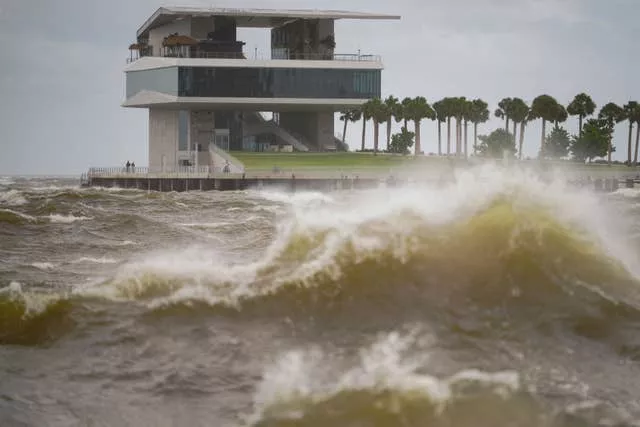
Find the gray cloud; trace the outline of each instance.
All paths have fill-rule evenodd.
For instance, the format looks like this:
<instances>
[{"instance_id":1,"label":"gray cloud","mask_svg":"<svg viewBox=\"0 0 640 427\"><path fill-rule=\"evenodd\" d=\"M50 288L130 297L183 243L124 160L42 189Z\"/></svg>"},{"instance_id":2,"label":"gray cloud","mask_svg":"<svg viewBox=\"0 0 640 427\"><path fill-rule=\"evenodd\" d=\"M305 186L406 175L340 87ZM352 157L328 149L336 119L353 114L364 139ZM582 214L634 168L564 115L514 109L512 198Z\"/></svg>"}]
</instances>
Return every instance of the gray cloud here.
<instances>
[{"instance_id":1,"label":"gray cloud","mask_svg":"<svg viewBox=\"0 0 640 427\"><path fill-rule=\"evenodd\" d=\"M621 103L640 97L637 76L640 61L635 54L635 39L640 30L637 17L640 7L635 0L450 0L403 0L392 3L373 3L367 0L273 0L266 2L258 0L241 4L248 7L349 9L402 14L401 22L339 22L336 29L340 52L380 53L384 58L383 93L401 97L422 95L432 102L445 96L482 97L494 108L501 97L518 96L530 101L540 93L549 93L565 104L578 92L588 91L600 105L610 101ZM120 107L124 94L124 61L136 30L159 5L151 0L136 1L87 2L82 0L0 0L0 95L2 99L0 121L0 141L3 151L0 161L0 173L80 173L91 165L116 165L129 159L143 165L146 161L147 116L145 111ZM267 48L267 32L244 31L248 50ZM527 128L526 154L535 155L539 142L540 124L534 123ZM436 150L436 126L425 122L422 131L428 152ZM616 137L618 159L624 158L625 126L620 124ZM349 128L347 139L353 147L359 146L361 125ZM172 4L210 6L210 2L177 0ZM217 7L238 7L237 1L216 2ZM493 118L481 131L486 132L501 124ZM572 133L576 131L575 121L571 119L566 125Z\"/></svg>"}]
</instances>

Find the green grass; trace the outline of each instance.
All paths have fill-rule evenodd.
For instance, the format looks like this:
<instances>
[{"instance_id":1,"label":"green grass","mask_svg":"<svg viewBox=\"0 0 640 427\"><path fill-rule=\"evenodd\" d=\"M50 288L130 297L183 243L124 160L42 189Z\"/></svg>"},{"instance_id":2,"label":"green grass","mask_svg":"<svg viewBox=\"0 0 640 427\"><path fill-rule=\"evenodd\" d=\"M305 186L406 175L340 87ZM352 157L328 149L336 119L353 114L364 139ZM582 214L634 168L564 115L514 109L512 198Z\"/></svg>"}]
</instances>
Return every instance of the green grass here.
<instances>
[{"instance_id":1,"label":"green grass","mask_svg":"<svg viewBox=\"0 0 640 427\"><path fill-rule=\"evenodd\" d=\"M338 168L361 167L386 168L393 167L405 162L413 161L412 156L408 156L386 155L380 154L376 156L370 153L266 153L244 152L231 152L230 154L243 163L248 170L255 169L270 169L276 166L283 169L316 168ZM417 161L445 161L447 159L422 157Z\"/></svg>"},{"instance_id":2,"label":"green grass","mask_svg":"<svg viewBox=\"0 0 640 427\"><path fill-rule=\"evenodd\" d=\"M236 151L229 153L242 162L249 173L269 173L276 167L283 171L295 171L303 173L318 173L325 174L329 172L339 173L343 171L376 173L385 172L403 165L411 165L420 169L439 170L438 166L450 167L451 163L464 162L464 160L450 157L426 156L415 157L411 155L405 156L385 154L359 153L348 152L332 153L304 153L242 152ZM593 164L587 165L563 161L545 161L547 165L552 167L556 166L570 170L599 174L622 173L631 173L640 172L639 168L629 168L623 165L614 165L610 166ZM524 164L534 166L536 161L525 161Z\"/></svg>"}]
</instances>

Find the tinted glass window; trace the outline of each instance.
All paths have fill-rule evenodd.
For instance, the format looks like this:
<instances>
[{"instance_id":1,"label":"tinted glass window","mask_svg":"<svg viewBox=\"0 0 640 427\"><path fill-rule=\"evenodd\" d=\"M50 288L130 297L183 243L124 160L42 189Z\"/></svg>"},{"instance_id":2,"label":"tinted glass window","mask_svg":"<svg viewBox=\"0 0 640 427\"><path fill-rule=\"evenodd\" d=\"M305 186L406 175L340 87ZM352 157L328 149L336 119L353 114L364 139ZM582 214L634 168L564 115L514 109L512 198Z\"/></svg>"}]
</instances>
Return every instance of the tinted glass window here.
<instances>
[{"instance_id":1,"label":"tinted glass window","mask_svg":"<svg viewBox=\"0 0 640 427\"><path fill-rule=\"evenodd\" d=\"M371 98L380 96L380 70L273 68L236 68L220 67L216 68L200 67L179 67L179 96L214 97L245 97L268 98L276 97L293 98Z\"/></svg>"},{"instance_id":2,"label":"tinted glass window","mask_svg":"<svg viewBox=\"0 0 640 427\"><path fill-rule=\"evenodd\" d=\"M177 67L166 68L138 71L133 71L127 72L126 79L126 95L128 99L143 90L154 91L172 95L178 95L178 71Z\"/></svg>"}]
</instances>

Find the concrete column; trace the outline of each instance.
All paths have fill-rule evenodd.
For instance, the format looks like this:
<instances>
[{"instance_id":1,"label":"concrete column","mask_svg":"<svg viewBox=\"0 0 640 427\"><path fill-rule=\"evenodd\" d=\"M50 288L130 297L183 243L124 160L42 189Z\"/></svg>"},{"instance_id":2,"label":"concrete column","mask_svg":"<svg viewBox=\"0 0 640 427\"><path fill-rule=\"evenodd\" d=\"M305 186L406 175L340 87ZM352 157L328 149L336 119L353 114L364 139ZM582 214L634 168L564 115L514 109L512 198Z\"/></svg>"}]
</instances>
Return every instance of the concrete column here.
<instances>
[{"instance_id":1,"label":"concrete column","mask_svg":"<svg viewBox=\"0 0 640 427\"><path fill-rule=\"evenodd\" d=\"M163 163L164 158L166 168L172 170L177 166L178 156L177 157L179 136L178 134L179 126L179 111L175 110L156 109L152 108L149 111L149 168L150 172L158 172L162 171Z\"/></svg>"}]
</instances>

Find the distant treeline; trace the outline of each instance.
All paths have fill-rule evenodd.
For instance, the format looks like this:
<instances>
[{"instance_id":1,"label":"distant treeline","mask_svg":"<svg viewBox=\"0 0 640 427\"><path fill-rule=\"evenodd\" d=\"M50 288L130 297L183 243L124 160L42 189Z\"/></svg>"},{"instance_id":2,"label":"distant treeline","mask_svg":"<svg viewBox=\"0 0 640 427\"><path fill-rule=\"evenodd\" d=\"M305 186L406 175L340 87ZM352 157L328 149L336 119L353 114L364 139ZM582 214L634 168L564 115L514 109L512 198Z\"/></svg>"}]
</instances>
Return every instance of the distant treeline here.
<instances>
[{"instance_id":1,"label":"distant treeline","mask_svg":"<svg viewBox=\"0 0 640 427\"><path fill-rule=\"evenodd\" d=\"M478 125L488 121L491 113L486 102L481 99L468 100L464 97L448 97L431 104L423 97L405 98L401 101L392 95L383 100L378 98L369 100L359 108L342 111L339 119L344 122L343 143L348 123L363 120L361 151L365 151L366 124L370 119L374 124L374 153L379 152L379 124L386 123L386 151L404 153L415 144L415 155L422 154L420 139L420 125L423 120L437 121L438 155L468 156L468 123L473 124L473 151L477 156L502 157L506 151L522 158L525 128L527 124L536 120L542 120L542 130L538 156L542 158L564 158L570 155L573 159L582 161L607 156L607 162L612 164L611 153L615 151L612 139L616 124L627 121L629 128L626 165L638 164L638 152L640 141L640 104L632 100L623 106L610 102L603 106L595 116L597 106L589 95L581 92L565 107L550 95L540 95L529 105L521 98L505 98L500 101L493 115L504 120L505 126L485 136L478 135ZM569 116L577 116L579 135L570 135L560 124L566 122ZM403 123L401 133L391 136L391 121ZM446 151L442 146L442 124L446 124ZM452 121L455 125L455 140L452 142ZM547 133L547 122L554 124L551 131ZM633 142L633 129L636 125L635 148ZM409 131L408 122L413 124L413 132Z\"/></svg>"}]
</instances>

